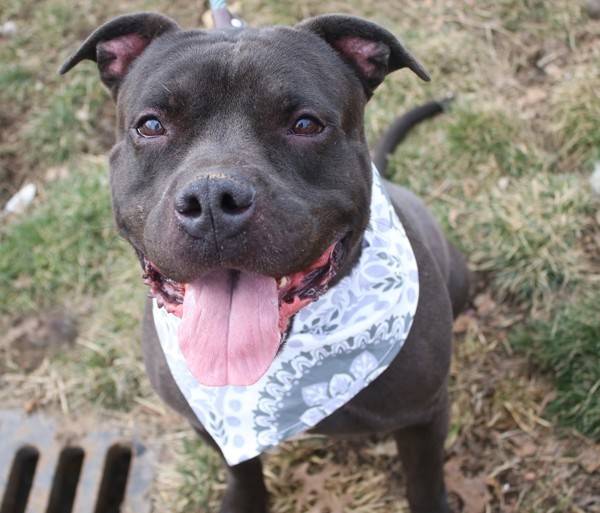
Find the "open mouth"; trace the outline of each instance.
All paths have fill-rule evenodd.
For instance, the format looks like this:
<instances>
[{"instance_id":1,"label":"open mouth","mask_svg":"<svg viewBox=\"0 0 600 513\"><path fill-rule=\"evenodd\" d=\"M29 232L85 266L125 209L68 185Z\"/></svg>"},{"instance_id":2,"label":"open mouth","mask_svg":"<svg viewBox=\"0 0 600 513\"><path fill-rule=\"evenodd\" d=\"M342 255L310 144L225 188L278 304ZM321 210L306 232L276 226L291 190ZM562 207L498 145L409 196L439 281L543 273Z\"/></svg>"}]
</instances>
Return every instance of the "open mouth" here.
<instances>
[{"instance_id":1,"label":"open mouth","mask_svg":"<svg viewBox=\"0 0 600 513\"><path fill-rule=\"evenodd\" d=\"M326 292L340 265L343 255L342 239L329 246L321 256L304 270L280 277L272 277L242 270L222 269L212 271L189 283L178 283L164 275L154 264L142 256L143 277L158 305L181 319L178 335L180 347L190 371L200 383L213 386L254 384L264 374L276 356L293 315Z\"/></svg>"}]
</instances>

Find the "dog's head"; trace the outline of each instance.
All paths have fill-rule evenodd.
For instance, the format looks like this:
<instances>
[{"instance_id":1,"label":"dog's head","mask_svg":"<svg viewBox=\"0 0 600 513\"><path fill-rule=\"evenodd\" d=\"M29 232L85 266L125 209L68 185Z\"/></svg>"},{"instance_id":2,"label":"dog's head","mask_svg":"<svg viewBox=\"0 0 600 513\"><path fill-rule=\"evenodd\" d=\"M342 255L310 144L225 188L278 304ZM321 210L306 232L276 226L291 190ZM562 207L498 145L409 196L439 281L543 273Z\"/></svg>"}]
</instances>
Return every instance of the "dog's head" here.
<instances>
[{"instance_id":1,"label":"dog's head","mask_svg":"<svg viewBox=\"0 0 600 513\"><path fill-rule=\"evenodd\" d=\"M209 384L243 384L256 381L272 361L292 315L321 294L337 278L348 272L359 255L362 236L368 222L371 181L371 165L363 129L364 105L387 73L406 66L427 81L427 73L391 33L375 24L350 16L328 15L309 19L294 27L249 28L208 31L182 31L174 21L159 14L141 13L119 17L98 28L60 70L63 74L85 58L97 62L102 82L110 89L118 110L117 141L110 155L113 206L118 229L137 251L155 298L171 312L182 317L180 344L196 377Z\"/></svg>"}]
</instances>

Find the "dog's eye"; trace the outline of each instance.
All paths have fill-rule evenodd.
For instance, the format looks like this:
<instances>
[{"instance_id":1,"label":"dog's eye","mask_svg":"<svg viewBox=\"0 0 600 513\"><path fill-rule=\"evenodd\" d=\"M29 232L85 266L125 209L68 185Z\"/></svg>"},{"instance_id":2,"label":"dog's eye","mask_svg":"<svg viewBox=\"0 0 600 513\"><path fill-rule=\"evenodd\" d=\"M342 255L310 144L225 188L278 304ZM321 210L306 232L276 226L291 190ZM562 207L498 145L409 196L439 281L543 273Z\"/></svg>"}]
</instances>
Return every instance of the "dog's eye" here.
<instances>
[{"instance_id":1,"label":"dog's eye","mask_svg":"<svg viewBox=\"0 0 600 513\"><path fill-rule=\"evenodd\" d=\"M304 116L295 121L291 131L294 135L307 136L311 136L316 135L322 132L324 128L323 124L314 118L308 116Z\"/></svg>"},{"instance_id":2,"label":"dog's eye","mask_svg":"<svg viewBox=\"0 0 600 513\"><path fill-rule=\"evenodd\" d=\"M149 117L142 120L139 124L136 130L141 136L146 137L156 137L165 134L165 129L161 123L157 118L153 117Z\"/></svg>"}]
</instances>

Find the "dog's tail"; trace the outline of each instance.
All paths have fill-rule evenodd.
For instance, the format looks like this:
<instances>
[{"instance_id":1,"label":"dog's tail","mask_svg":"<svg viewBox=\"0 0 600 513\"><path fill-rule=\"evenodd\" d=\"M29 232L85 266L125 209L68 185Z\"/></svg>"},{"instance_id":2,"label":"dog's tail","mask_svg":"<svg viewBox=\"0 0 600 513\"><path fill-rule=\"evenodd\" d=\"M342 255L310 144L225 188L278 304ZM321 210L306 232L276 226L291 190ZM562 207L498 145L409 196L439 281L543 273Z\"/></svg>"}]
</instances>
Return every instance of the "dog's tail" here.
<instances>
[{"instance_id":1,"label":"dog's tail","mask_svg":"<svg viewBox=\"0 0 600 513\"><path fill-rule=\"evenodd\" d=\"M403 115L395 119L382 136L374 152L373 161L376 167L383 177L389 178L387 172L388 160L398 146L404 139L411 129L421 122L434 117L446 111L453 100L455 96L451 95L443 99L428 102L409 111Z\"/></svg>"}]
</instances>

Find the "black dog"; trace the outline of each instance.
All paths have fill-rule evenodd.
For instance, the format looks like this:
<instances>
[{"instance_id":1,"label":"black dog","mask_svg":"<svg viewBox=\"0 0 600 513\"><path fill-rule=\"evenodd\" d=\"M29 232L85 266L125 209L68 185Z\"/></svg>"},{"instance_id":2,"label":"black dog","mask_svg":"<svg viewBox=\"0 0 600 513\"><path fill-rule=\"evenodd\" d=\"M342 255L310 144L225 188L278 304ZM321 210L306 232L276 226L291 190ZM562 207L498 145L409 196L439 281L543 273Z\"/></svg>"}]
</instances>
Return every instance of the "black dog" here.
<instances>
[{"instance_id":1,"label":"black dog","mask_svg":"<svg viewBox=\"0 0 600 513\"><path fill-rule=\"evenodd\" d=\"M360 256L363 234L368 222L372 180L371 163L363 128L363 113L366 102L388 73L406 66L426 81L428 74L391 33L368 21L341 15L320 16L290 27L204 31L183 31L169 18L149 12L119 17L98 28L60 70L63 74L85 58L97 62L101 79L116 101L118 114L117 141L110 155L113 204L117 227L137 252L155 297L168 309L177 313L199 277L226 291L248 281L260 288L276 282L281 306L283 277L305 273L335 245L335 272L313 285L333 287L350 272ZM408 497L412 513L449 512L443 477L443 448L448 422L447 380L451 353L452 320L466 302L468 274L462 256L448 243L423 203L408 191L386 183L395 208L405 228L419 265L420 294L414 322L404 347L386 371L360 393L317 425L313 431L333 435L393 433L407 477ZM144 320L143 352L151 383L163 400L186 418L203 437L212 442L171 377L155 329L149 307ZM259 457L229 468L229 483L221 512L266 512L268 503Z\"/></svg>"}]
</instances>

